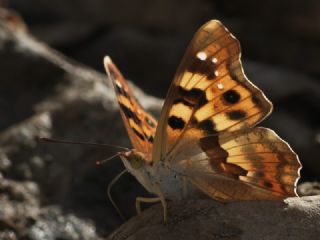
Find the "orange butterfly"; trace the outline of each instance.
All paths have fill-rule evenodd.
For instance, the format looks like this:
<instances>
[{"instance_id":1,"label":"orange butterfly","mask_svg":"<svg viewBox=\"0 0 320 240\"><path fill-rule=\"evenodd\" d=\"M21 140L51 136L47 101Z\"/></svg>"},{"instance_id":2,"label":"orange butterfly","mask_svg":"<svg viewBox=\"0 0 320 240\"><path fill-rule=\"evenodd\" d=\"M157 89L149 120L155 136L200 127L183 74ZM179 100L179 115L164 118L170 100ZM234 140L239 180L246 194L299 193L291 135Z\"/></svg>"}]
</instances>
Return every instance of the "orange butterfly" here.
<instances>
[{"instance_id":1,"label":"orange butterfly","mask_svg":"<svg viewBox=\"0 0 320 240\"><path fill-rule=\"evenodd\" d=\"M240 45L236 38L217 20L212 20L201 27L194 36L178 69L167 95L158 123L152 116L145 112L134 96L124 78L109 57L105 57L104 62L107 73L113 84L120 107L120 111L134 149L119 154L127 170L150 192L158 196L154 198L137 198L136 207L140 213L140 202L152 202L161 201L164 208L164 216L166 220L166 199L177 200L194 196L194 191L199 190L216 200L246 200L265 199L269 200L280 199L296 195L296 186L301 166L297 156L286 142L269 129L254 126L264 119L272 110L272 104L259 89L250 82L244 74L240 59Z\"/></svg>"}]
</instances>

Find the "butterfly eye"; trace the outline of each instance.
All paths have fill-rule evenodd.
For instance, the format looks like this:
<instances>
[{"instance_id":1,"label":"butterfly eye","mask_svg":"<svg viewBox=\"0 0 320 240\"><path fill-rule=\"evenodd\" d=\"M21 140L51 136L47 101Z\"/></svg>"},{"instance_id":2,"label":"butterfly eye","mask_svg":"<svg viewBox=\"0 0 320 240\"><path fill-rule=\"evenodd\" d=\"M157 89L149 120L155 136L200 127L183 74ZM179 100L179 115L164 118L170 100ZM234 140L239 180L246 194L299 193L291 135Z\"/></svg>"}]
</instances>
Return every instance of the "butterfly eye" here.
<instances>
[{"instance_id":1,"label":"butterfly eye","mask_svg":"<svg viewBox=\"0 0 320 240\"><path fill-rule=\"evenodd\" d=\"M130 163L132 167L132 168L136 169L139 169L142 165L143 164L143 160L138 156L135 156L130 159Z\"/></svg>"}]
</instances>

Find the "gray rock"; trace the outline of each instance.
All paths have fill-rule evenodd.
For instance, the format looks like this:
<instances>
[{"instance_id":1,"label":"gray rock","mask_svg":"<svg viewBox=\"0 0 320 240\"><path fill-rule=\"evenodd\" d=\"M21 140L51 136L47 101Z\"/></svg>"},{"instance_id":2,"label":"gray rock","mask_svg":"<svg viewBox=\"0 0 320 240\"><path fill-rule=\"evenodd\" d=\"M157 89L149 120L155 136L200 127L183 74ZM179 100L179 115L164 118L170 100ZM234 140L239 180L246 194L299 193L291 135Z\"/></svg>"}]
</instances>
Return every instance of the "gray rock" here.
<instances>
[{"instance_id":1,"label":"gray rock","mask_svg":"<svg viewBox=\"0 0 320 240\"><path fill-rule=\"evenodd\" d=\"M298 194L301 196L307 196L320 195L320 183L318 182L303 182L305 183L301 183L298 187Z\"/></svg>"},{"instance_id":2,"label":"gray rock","mask_svg":"<svg viewBox=\"0 0 320 240\"><path fill-rule=\"evenodd\" d=\"M211 200L203 200L169 203L169 218L166 224L163 223L161 206L155 206L147 210L140 215L132 219L123 225L110 236L107 240L120 240L125 239L129 240L160 239L172 240L179 239L190 240L195 239L202 240L243 239L253 239L276 240L288 239L293 240L318 239L320 232L320 196L313 197L289 198L283 202L277 201L245 201L239 202L221 203Z\"/></svg>"},{"instance_id":3,"label":"gray rock","mask_svg":"<svg viewBox=\"0 0 320 240\"><path fill-rule=\"evenodd\" d=\"M96 235L96 230L93 224L88 221L81 220L80 218L75 216L72 214L68 214L61 212L61 210L55 207L43 208L37 217L37 221L30 227L28 237L35 240L44 240L67 239L76 239L93 240L97 240L101 239Z\"/></svg>"},{"instance_id":4,"label":"gray rock","mask_svg":"<svg viewBox=\"0 0 320 240\"><path fill-rule=\"evenodd\" d=\"M2 214L0 220L0 237L6 238L53 239L57 238L70 239L97 239L97 227L101 236L108 234L120 224L121 220L106 197L107 183L124 168L118 159L109 164L97 167L95 161L111 156L117 149L96 148L80 146L49 145L38 141L39 136L76 140L102 142L130 146L122 124L114 97L114 93L106 79L106 76L79 64L73 62L30 36L20 18L14 13L1 9L0 20L0 62L1 66L0 97L1 128L0 135L0 197L1 201L0 210ZM134 214L134 197L137 192L144 193L143 189L127 175L113 191L114 198L128 217ZM146 108L152 110L159 109L162 101L144 95L141 91L137 91L138 96L146 101ZM11 194L25 191L26 197L19 199L19 206ZM26 187L30 183L36 187L38 194L28 194ZM43 212L53 207L57 210L52 215ZM15 185L8 190L6 183L12 181ZM43 221L43 215L51 217L50 221ZM64 236L65 226L71 226ZM43 233L38 229L43 225ZM128 205L128 200L133 203ZM50 224L55 228L49 228Z\"/></svg>"}]
</instances>

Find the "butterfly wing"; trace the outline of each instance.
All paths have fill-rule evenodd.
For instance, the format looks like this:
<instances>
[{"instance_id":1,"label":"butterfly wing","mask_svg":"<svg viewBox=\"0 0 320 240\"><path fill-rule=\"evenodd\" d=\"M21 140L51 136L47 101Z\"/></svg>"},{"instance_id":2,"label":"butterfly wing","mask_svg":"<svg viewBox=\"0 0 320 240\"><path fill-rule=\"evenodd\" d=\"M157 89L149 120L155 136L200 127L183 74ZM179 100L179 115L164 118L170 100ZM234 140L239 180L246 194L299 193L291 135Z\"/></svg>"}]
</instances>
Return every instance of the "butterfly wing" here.
<instances>
[{"instance_id":1,"label":"butterfly wing","mask_svg":"<svg viewBox=\"0 0 320 240\"><path fill-rule=\"evenodd\" d=\"M209 136L205 137L200 140L200 146L203 152L190 158L188 164L183 164L185 174L189 176L189 180L200 189L213 198L225 200L230 199L246 200L253 199L279 199L296 195L296 183L299 177L300 164L297 156L292 150L286 142L285 142L270 129L262 128L254 128L249 130L240 131L228 136Z\"/></svg>"},{"instance_id":2,"label":"butterfly wing","mask_svg":"<svg viewBox=\"0 0 320 240\"><path fill-rule=\"evenodd\" d=\"M199 131L192 132L199 138L207 135L225 131L230 132L255 125L270 113L272 109L272 104L257 87L252 84L244 75L240 59L240 47L239 43L231 33L218 21L212 20L207 23L200 28L192 40L178 69L165 101L163 109L160 116L159 125L156 135L153 156L155 161L162 159L173 149L182 137L186 137L186 132L191 129L198 129Z\"/></svg>"},{"instance_id":3,"label":"butterfly wing","mask_svg":"<svg viewBox=\"0 0 320 240\"><path fill-rule=\"evenodd\" d=\"M129 137L134 148L139 151L145 153L146 161L151 162L152 160L152 153L153 141L155 134L157 123L155 119L149 114L145 111L133 95L132 91L124 78L113 62L111 60L108 56L104 58L104 63L108 77L112 82L120 108L120 112L128 133Z\"/></svg>"},{"instance_id":4,"label":"butterfly wing","mask_svg":"<svg viewBox=\"0 0 320 240\"><path fill-rule=\"evenodd\" d=\"M153 151L153 158L155 162L163 160L169 162L174 170L183 172L190 181L212 197L223 199L244 199L245 194L248 199L259 199L274 198L274 196L291 196L294 192L294 185L300 165L296 156L288 146L270 130L258 130L251 128L265 118L272 111L272 105L262 92L247 79L243 71L240 59L240 45L233 35L218 21L213 20L202 26L194 36L179 67L168 93L160 118L156 133ZM223 144L234 143L234 149L242 150L241 145L246 144L252 151L247 158L236 155ZM267 160L268 154L261 149L267 149L270 153L270 161L274 159L279 161L280 166L288 165L295 174L286 175L273 164ZM227 162L231 159L239 159L250 166L255 167L255 171L246 168L238 162ZM266 169L272 169L273 173L259 178L258 173L264 172ZM282 148L288 153L290 161L280 155ZM278 175L292 178L285 182L280 181ZM254 145L253 139L256 134L262 137ZM269 182L273 185L267 189L262 182ZM251 163L251 159L256 159L255 163ZM275 145L283 147L278 149ZM281 190L286 187L291 189ZM256 174L254 179L252 174ZM238 186L242 190L237 190Z\"/></svg>"}]
</instances>

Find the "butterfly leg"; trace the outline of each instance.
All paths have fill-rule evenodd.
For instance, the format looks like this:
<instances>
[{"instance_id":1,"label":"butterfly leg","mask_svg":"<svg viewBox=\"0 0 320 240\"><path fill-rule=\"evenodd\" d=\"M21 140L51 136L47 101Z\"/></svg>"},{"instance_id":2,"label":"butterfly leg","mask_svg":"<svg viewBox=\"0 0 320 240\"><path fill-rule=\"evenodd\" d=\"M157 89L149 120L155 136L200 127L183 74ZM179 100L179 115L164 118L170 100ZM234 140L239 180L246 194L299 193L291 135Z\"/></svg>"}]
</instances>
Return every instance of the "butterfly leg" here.
<instances>
[{"instance_id":1,"label":"butterfly leg","mask_svg":"<svg viewBox=\"0 0 320 240\"><path fill-rule=\"evenodd\" d=\"M114 201L111 194L111 189L116 182L128 171L126 169L121 172L115 177L113 179L109 184L107 188L107 192L108 198L115 209L122 220L125 221L126 219Z\"/></svg>"},{"instance_id":2,"label":"butterfly leg","mask_svg":"<svg viewBox=\"0 0 320 240\"><path fill-rule=\"evenodd\" d=\"M167 204L165 199L163 195L162 194L158 197L151 198L137 197L136 200L136 210L138 214L141 214L141 203L152 203L161 202L163 208L163 212L164 222L167 222Z\"/></svg>"},{"instance_id":3,"label":"butterfly leg","mask_svg":"<svg viewBox=\"0 0 320 240\"><path fill-rule=\"evenodd\" d=\"M137 197L136 200L136 210L138 215L141 214L141 203L154 203L159 202L161 201L160 197L149 198L141 197Z\"/></svg>"},{"instance_id":4,"label":"butterfly leg","mask_svg":"<svg viewBox=\"0 0 320 240\"><path fill-rule=\"evenodd\" d=\"M163 213L164 223L168 222L167 221L167 203L165 198L162 192L161 191L159 196L163 209Z\"/></svg>"}]
</instances>

